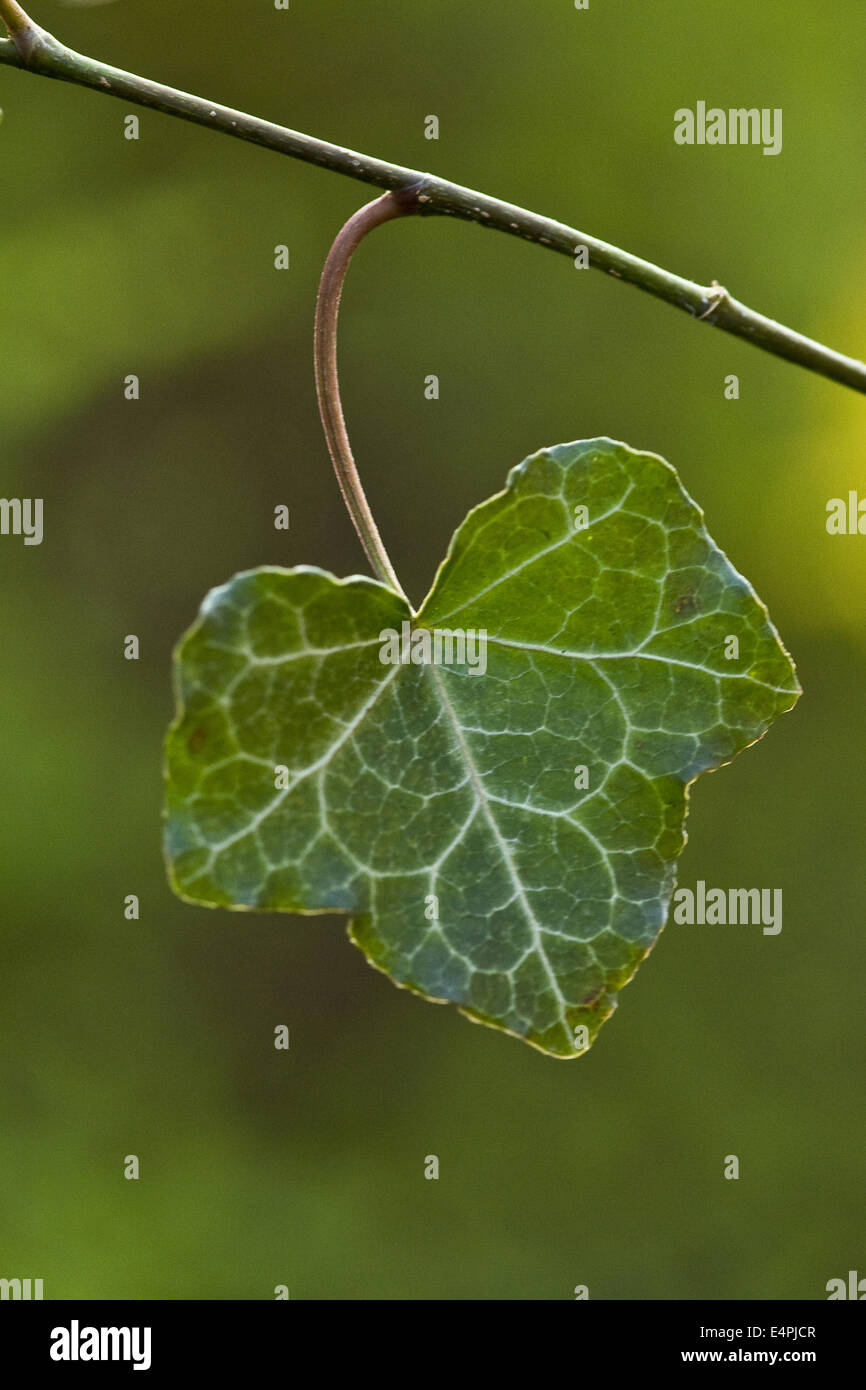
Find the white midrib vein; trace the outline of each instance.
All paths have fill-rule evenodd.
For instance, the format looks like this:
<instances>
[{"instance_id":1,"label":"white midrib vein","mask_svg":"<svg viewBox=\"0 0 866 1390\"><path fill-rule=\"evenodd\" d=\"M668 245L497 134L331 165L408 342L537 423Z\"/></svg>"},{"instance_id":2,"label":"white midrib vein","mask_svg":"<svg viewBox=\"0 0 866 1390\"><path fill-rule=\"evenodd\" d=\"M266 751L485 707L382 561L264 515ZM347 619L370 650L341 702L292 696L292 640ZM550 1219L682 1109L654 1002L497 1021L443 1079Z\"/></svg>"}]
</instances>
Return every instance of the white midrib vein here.
<instances>
[{"instance_id":1,"label":"white midrib vein","mask_svg":"<svg viewBox=\"0 0 866 1390\"><path fill-rule=\"evenodd\" d=\"M485 640L489 644L519 650L532 651L569 660L585 660L590 664L604 660L628 660L635 659L653 661L666 665L681 667L721 679L732 679L749 680L779 694L788 694L787 688L772 685L746 672L736 672L716 671L710 667L667 655L646 652L638 648L623 651L607 652L586 652L556 649L545 644L525 641L512 641L504 638L488 635ZM660 634L653 632L644 641L649 641Z\"/></svg>"},{"instance_id":2,"label":"white midrib vein","mask_svg":"<svg viewBox=\"0 0 866 1390\"><path fill-rule=\"evenodd\" d=\"M454 609L447 613L439 615L438 622L442 623L517 575L522 571L581 535L583 530L591 531L610 517L624 510L624 505L634 488L632 482L614 506L591 521L589 525L576 532L569 523L567 515L567 505L563 498L559 499L566 511L566 533L554 542L534 552L519 563L464 600ZM434 597L440 585L437 576L437 582L425 600L419 613L422 617L428 601ZM475 542L478 537L495 518L491 518L475 535Z\"/></svg>"},{"instance_id":3,"label":"white midrib vein","mask_svg":"<svg viewBox=\"0 0 866 1390\"><path fill-rule=\"evenodd\" d=\"M541 926L533 913L511 855L507 842L503 837L492 811L486 789L476 766L461 725L435 665L430 665L429 670L439 693L442 705L452 725L455 737L470 775L479 806L489 826L519 902L532 931L535 948L542 963L560 1007L562 1028L570 1039L566 1012L567 1006L544 948Z\"/></svg>"},{"instance_id":4,"label":"white midrib vein","mask_svg":"<svg viewBox=\"0 0 866 1390\"><path fill-rule=\"evenodd\" d=\"M221 852L235 842L258 830L263 821L273 812L300 783L327 765L339 749L352 737L374 706L383 692L396 677L400 667L396 664L376 687L373 693L345 727L337 738L319 758L296 774L289 787L285 788L246 823L244 827L221 842L210 845L212 862L214 855Z\"/></svg>"}]
</instances>

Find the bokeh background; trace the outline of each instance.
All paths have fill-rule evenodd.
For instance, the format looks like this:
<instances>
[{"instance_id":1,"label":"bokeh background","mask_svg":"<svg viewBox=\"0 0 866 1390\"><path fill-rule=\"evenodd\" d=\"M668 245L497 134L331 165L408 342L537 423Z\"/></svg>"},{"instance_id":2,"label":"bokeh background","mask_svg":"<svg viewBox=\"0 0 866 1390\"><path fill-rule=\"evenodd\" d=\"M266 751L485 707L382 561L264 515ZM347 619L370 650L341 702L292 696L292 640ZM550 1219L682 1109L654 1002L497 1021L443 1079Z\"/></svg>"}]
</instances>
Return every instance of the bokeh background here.
<instances>
[{"instance_id":1,"label":"bokeh background","mask_svg":"<svg viewBox=\"0 0 866 1390\"><path fill-rule=\"evenodd\" d=\"M348 943L341 919L237 915L180 904L167 889L161 855L161 740L172 713L170 651L208 589L244 567L313 562L342 575L366 569L334 482L317 419L311 365L312 314L319 269L337 227L370 194L364 185L144 110L138 142L123 139L124 103L0 67L0 458L3 495L45 498L43 546L0 537L2 968L0 972L0 1276L43 1277L46 1298L270 1298L281 1283L298 1299L568 1299L581 1282L595 1299L824 1298L827 1279L866 1267L863 1197L866 946L863 906L866 539L826 535L826 499L866 485L863 397L750 348L635 291L528 244L440 218L391 224L367 242L351 270L343 307L341 369L356 456L390 552L411 596L419 600L465 510L500 488L512 464L543 445L604 433L665 454L706 512L711 533L762 596L797 662L806 695L757 747L695 787L680 883L784 888L784 929L669 926L587 1057L565 1064L397 990ZM866 352L865 17L861 0L593 1L585 13L566 0L354 0L192 4L131 0L85 8L33 0L34 18L80 51L352 147L450 177L561 219L707 284L713 276L754 307L855 356ZM697 102L784 108L784 152L674 145L673 111ZM123 660L124 634L140 636L141 661ZM277 503L292 509L288 535L271 525ZM123 400L126 374L141 376L141 400ZM290 1052L273 1050L276 1024L291 1027ZM123 919L127 893L140 895L141 921ZM723 1180L725 1155L740 1156L740 1181ZM424 400L426 374L440 376L441 399ZM128 1153L142 1162L139 1182L122 1178ZM440 1157L440 1181L422 1177L428 1153ZM726 374L740 376L740 400L724 399ZM290 246L290 270L273 269L278 243ZM440 117L439 142L423 139L429 113Z\"/></svg>"}]
</instances>

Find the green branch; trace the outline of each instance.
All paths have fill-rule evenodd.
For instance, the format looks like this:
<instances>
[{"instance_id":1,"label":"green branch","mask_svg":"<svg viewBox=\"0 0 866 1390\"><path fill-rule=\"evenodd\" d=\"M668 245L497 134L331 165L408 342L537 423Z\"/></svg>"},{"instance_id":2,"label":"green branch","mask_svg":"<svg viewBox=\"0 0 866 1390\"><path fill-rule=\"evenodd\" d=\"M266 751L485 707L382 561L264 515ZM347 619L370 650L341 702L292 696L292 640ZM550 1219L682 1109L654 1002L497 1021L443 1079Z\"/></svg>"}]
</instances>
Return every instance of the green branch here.
<instances>
[{"instance_id":1,"label":"green branch","mask_svg":"<svg viewBox=\"0 0 866 1390\"><path fill-rule=\"evenodd\" d=\"M390 191L421 185L417 195L420 212L453 216L527 240L574 258L578 247L585 247L589 265L639 288L701 320L783 358L866 394L866 364L802 335L744 306L719 285L703 286L559 222L432 175L376 159L104 64L71 50L30 20L15 0L0 0L0 13L11 39L0 41L0 63L76 84L184 119Z\"/></svg>"}]
</instances>

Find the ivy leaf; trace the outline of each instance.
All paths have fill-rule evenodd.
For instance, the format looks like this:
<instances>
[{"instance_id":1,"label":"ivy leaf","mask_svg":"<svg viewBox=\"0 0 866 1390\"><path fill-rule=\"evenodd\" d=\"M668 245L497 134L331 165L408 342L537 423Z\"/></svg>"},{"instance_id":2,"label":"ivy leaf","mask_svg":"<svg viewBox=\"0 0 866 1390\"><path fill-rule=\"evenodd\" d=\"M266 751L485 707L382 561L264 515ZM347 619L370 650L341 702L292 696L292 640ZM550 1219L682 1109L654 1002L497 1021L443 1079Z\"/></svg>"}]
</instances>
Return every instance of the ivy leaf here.
<instances>
[{"instance_id":1,"label":"ivy leaf","mask_svg":"<svg viewBox=\"0 0 866 1390\"><path fill-rule=\"evenodd\" d=\"M752 744L800 694L794 669L760 600L706 533L701 514L666 461L605 438L543 449L512 470L505 489L470 513L455 535L430 593L416 616L394 591L365 577L340 580L314 567L251 570L210 593L175 657L178 715L168 735L166 851L173 887L185 900L242 910L349 913L351 939L395 982L563 1058L584 1052L664 925L684 836L689 783ZM440 662L401 662L404 631L412 652L441 634ZM452 636L460 631L487 635L462 653Z\"/></svg>"}]
</instances>

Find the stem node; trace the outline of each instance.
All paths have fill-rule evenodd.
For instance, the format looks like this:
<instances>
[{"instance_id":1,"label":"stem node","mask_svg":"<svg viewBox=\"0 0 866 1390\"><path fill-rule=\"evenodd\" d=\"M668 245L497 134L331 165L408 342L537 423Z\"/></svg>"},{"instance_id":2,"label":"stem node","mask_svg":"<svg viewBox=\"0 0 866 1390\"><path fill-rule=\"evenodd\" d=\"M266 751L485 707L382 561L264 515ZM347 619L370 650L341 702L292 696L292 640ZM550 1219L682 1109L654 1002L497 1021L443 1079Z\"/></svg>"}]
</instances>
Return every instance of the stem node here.
<instances>
[{"instance_id":1,"label":"stem node","mask_svg":"<svg viewBox=\"0 0 866 1390\"><path fill-rule=\"evenodd\" d=\"M71 82L180 118L391 191L395 205L408 198L412 205L404 211L451 216L504 232L573 258L575 245L586 246L589 265L707 322L766 351L862 393L866 393L866 364L805 336L729 297L715 301L706 288L611 244L539 214L437 177L363 154L121 70L71 50L30 20L15 0L0 0L0 15L11 37L0 41L0 64L28 69L46 77Z\"/></svg>"}]
</instances>

